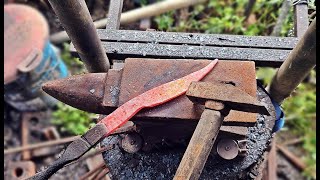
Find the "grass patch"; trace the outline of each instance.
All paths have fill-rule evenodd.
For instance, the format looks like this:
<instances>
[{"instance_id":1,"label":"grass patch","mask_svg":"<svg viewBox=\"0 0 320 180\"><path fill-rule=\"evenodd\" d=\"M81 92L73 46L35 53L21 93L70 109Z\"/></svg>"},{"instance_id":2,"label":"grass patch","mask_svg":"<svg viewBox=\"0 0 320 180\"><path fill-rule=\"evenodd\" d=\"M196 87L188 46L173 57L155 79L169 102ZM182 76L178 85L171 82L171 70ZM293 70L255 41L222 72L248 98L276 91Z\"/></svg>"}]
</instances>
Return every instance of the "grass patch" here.
<instances>
[{"instance_id":1,"label":"grass patch","mask_svg":"<svg viewBox=\"0 0 320 180\"><path fill-rule=\"evenodd\" d=\"M189 14L187 20L181 20L178 15L178 10L165 13L154 18L154 21L157 25L157 29L164 31L189 32L224 34L251 35L252 36L267 36L271 33L279 15L280 10L283 0L257 0L251 12L250 20L246 20L244 13L248 0L227 0L223 1L209 0L208 4L201 4L189 8ZM305 154L304 159L308 166L304 173L307 178L315 178L316 158L316 150L315 121L316 93L315 83L301 83L291 97L285 100L282 105L286 115L286 120L285 127L291 133L304 137L303 147ZM292 36L293 24L293 7L291 7L288 15L285 20L281 30L280 36ZM274 68L258 68L257 73L258 78L263 80L265 84L269 84L276 71ZM315 9L315 0L309 1L309 9ZM315 71L311 71L311 79L315 79Z\"/></svg>"}]
</instances>

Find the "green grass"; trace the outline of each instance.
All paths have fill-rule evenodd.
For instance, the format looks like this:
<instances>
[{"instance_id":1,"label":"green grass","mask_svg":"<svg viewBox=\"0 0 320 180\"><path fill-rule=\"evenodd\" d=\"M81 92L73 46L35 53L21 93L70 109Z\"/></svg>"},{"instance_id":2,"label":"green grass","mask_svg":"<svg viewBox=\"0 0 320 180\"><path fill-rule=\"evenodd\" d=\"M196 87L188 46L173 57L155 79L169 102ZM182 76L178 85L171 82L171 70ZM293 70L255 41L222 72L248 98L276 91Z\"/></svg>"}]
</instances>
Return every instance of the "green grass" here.
<instances>
[{"instance_id":1,"label":"green grass","mask_svg":"<svg viewBox=\"0 0 320 180\"><path fill-rule=\"evenodd\" d=\"M79 110L63 103L58 103L58 109L52 113L53 120L52 118L51 122L52 124L57 125L62 132L66 132L73 135L79 135L85 133L94 123L93 124L93 119L95 116L95 114L90 113Z\"/></svg>"},{"instance_id":2,"label":"green grass","mask_svg":"<svg viewBox=\"0 0 320 180\"><path fill-rule=\"evenodd\" d=\"M154 18L156 24L158 29L164 31L193 32L222 34L232 34L258 36L268 36L271 32L276 23L280 8L283 0L257 0L251 12L256 22L250 23L245 22L244 11L248 0L228 0L224 1L210 0L208 4L201 4L189 8L189 16L186 21L181 21L176 15L177 11L171 11L158 16ZM303 147L305 153L304 160L308 166L304 173L307 178L315 178L316 156L316 138L315 134L316 100L316 93L315 83L301 83L291 97L286 99L282 105L286 116L286 120L284 130L289 131L297 136L304 136ZM280 36L289 36L293 28L293 8L291 8L281 30ZM257 77L263 80L266 84L270 83L272 78L276 71L274 68L258 68L257 73ZM314 0L309 3L309 9L315 9ZM311 78L315 79L315 71L311 71Z\"/></svg>"},{"instance_id":3,"label":"green grass","mask_svg":"<svg viewBox=\"0 0 320 180\"><path fill-rule=\"evenodd\" d=\"M69 71L72 75L79 74L86 72L83 62L78 58L72 56L69 50L70 46L68 43L64 43L63 45L63 49L61 53L61 58L66 65Z\"/></svg>"},{"instance_id":4,"label":"green grass","mask_svg":"<svg viewBox=\"0 0 320 180\"><path fill-rule=\"evenodd\" d=\"M270 34L272 29L276 22L282 1L280 0L273 0L269 1L265 0L258 0L252 10L252 15L255 17L256 23L247 24L244 20L245 20L244 12L247 2L244 0L224 1L210 0L208 4L202 4L192 7L188 19L184 21L180 21L179 18L175 16L176 11L171 11L155 17L154 20L159 30L167 31L188 32L217 33L245 35L266 35ZM290 12L282 28L281 35L286 36L289 30L293 27L292 18L293 9L291 8ZM179 22L177 26L175 22Z\"/></svg>"}]
</instances>

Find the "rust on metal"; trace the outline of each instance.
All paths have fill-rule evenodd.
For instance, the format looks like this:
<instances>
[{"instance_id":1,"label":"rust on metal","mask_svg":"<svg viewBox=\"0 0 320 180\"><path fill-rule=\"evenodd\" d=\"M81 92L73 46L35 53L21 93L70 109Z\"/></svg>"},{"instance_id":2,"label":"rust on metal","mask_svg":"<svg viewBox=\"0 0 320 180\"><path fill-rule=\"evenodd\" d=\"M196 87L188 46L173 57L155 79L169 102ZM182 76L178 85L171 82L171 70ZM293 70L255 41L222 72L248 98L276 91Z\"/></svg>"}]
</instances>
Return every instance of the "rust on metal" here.
<instances>
[{"instance_id":1,"label":"rust on metal","mask_svg":"<svg viewBox=\"0 0 320 180\"><path fill-rule=\"evenodd\" d=\"M129 121L123 125L119 128L113 132L113 134L117 134L133 132L137 131L137 127L136 126L132 121Z\"/></svg>"},{"instance_id":2,"label":"rust on metal","mask_svg":"<svg viewBox=\"0 0 320 180\"><path fill-rule=\"evenodd\" d=\"M79 75L60 80L52 81L43 85L43 89L50 95L67 104L85 111L102 114L108 114L114 110L120 105L156 86L173 80L200 69L212 61L206 60L182 60L144 59L128 58L125 62L123 70L110 69L108 74L89 74ZM214 71L210 72L202 81L207 82L219 82L235 84L235 86L252 96L255 97L257 88L255 78L255 69L254 62L244 61L220 61L216 66ZM186 120L199 120L204 107L201 105L194 105L187 97L183 95L163 105L139 112L134 118L137 119L152 119L165 120L169 119ZM251 123L245 124L251 126L256 122L256 113L250 113L233 110L224 118L224 123L230 125L245 121ZM95 92L91 94L92 86L94 86Z\"/></svg>"},{"instance_id":3,"label":"rust on metal","mask_svg":"<svg viewBox=\"0 0 320 180\"><path fill-rule=\"evenodd\" d=\"M21 129L21 140L22 146L27 146L29 142L29 124L31 120L32 114L32 112L30 116L30 113L24 113L22 114ZM25 160L30 160L31 156L31 152L29 150L26 150L22 151L22 159Z\"/></svg>"},{"instance_id":4,"label":"rust on metal","mask_svg":"<svg viewBox=\"0 0 320 180\"><path fill-rule=\"evenodd\" d=\"M297 156L290 151L285 147L281 145L277 144L276 143L276 148L291 162L292 162L295 167L296 167L301 171L303 171L307 166L302 160L302 159Z\"/></svg>"},{"instance_id":5,"label":"rust on metal","mask_svg":"<svg viewBox=\"0 0 320 180\"><path fill-rule=\"evenodd\" d=\"M47 140L54 140L59 139L61 138L59 133L56 128L57 127L51 126L49 127L48 127L42 130L43 135L45 136Z\"/></svg>"},{"instance_id":6,"label":"rust on metal","mask_svg":"<svg viewBox=\"0 0 320 180\"><path fill-rule=\"evenodd\" d=\"M19 70L17 69L18 65L24 61L32 53L41 51L44 47L49 34L49 28L45 19L37 10L29 6L18 4L8 4L4 6L4 67L4 84L7 84L16 80ZM41 58L38 58L36 60L40 62ZM41 57L41 54L36 54L40 57Z\"/></svg>"},{"instance_id":7,"label":"rust on metal","mask_svg":"<svg viewBox=\"0 0 320 180\"><path fill-rule=\"evenodd\" d=\"M154 107L167 102L185 93L187 90L191 82L200 80L210 72L217 63L219 61L216 59L203 68L176 80L166 83L151 89L135 97L122 105L110 114L102 119L95 126L90 129L78 139L70 143L60 158L53 162L48 168L43 171L36 174L32 179L46 179L50 177L65 165L80 158L82 156L98 143L102 138L111 134L118 128L125 123L139 111L144 108L149 108ZM130 143L132 145L131 140Z\"/></svg>"},{"instance_id":8,"label":"rust on metal","mask_svg":"<svg viewBox=\"0 0 320 180\"><path fill-rule=\"evenodd\" d=\"M268 179L277 179L277 161L276 138L273 138L271 145L271 149L269 153L267 163L268 163L267 166L267 172L266 177L267 175Z\"/></svg>"},{"instance_id":9,"label":"rust on metal","mask_svg":"<svg viewBox=\"0 0 320 180\"><path fill-rule=\"evenodd\" d=\"M227 126L223 125L225 126L221 126L220 131L223 132L229 133L242 136L246 136L248 133L248 127L238 126Z\"/></svg>"},{"instance_id":10,"label":"rust on metal","mask_svg":"<svg viewBox=\"0 0 320 180\"><path fill-rule=\"evenodd\" d=\"M121 89L119 97L119 104L123 104L130 99L156 86L170 81L200 69L211 62L208 60L186 60L144 59L130 58L126 59L121 81ZM216 82L233 83L240 89L252 96L255 97L256 93L255 67L253 62L227 61L219 61L214 70L201 80L207 82ZM142 111L135 117L153 118L174 119L199 120L204 108L202 105L195 105L185 96L181 96L167 103L148 110ZM229 116L226 116L224 122L229 123L246 121L252 124L256 122L256 114L230 110Z\"/></svg>"},{"instance_id":11,"label":"rust on metal","mask_svg":"<svg viewBox=\"0 0 320 180\"><path fill-rule=\"evenodd\" d=\"M225 107L225 105L223 103L215 101L213 101L209 100L204 103L204 104L206 108L220 111L224 109Z\"/></svg>"},{"instance_id":12,"label":"rust on metal","mask_svg":"<svg viewBox=\"0 0 320 180\"><path fill-rule=\"evenodd\" d=\"M91 112L102 113L108 111L108 108L101 105L104 95L104 84L107 73L90 73L89 74L77 75L71 76L64 79L59 79L47 82L41 88L47 93L57 99L76 108L87 111Z\"/></svg>"},{"instance_id":13,"label":"rust on metal","mask_svg":"<svg viewBox=\"0 0 320 180\"><path fill-rule=\"evenodd\" d=\"M18 162L10 162L8 170L12 172L7 173L9 174L8 180L9 179L14 179L21 180L26 179L32 176L36 173L36 167L34 163L35 162L29 161L20 161Z\"/></svg>"},{"instance_id":14,"label":"rust on metal","mask_svg":"<svg viewBox=\"0 0 320 180\"><path fill-rule=\"evenodd\" d=\"M230 84L215 83L203 82L192 82L186 94L188 98L194 102L200 103L204 103L209 100L217 101L224 103L227 107L231 109L235 109L241 111L252 112L264 114L269 115L269 113L265 107L265 106L260 103L256 98L251 96L245 92L234 86Z\"/></svg>"},{"instance_id":15,"label":"rust on metal","mask_svg":"<svg viewBox=\"0 0 320 180\"><path fill-rule=\"evenodd\" d=\"M92 146L94 146L98 141L99 143L99 141L104 134L108 132L107 128L102 124L97 124L89 130L84 134L82 135L82 139L83 138Z\"/></svg>"},{"instance_id":16,"label":"rust on metal","mask_svg":"<svg viewBox=\"0 0 320 180\"><path fill-rule=\"evenodd\" d=\"M217 59L212 61L204 67L198 70L188 74L175 80L161 84L151 88L146 91L131 98L126 102L122 104L117 109L107 116L98 123L103 123L107 127L108 131L107 135L111 134L114 131L119 127L125 123L137 113L141 110L145 108L151 108L163 104L172 100L182 95L187 91L189 86L192 82L201 80L204 77L214 68L218 61Z\"/></svg>"},{"instance_id":17,"label":"rust on metal","mask_svg":"<svg viewBox=\"0 0 320 180\"><path fill-rule=\"evenodd\" d=\"M109 107L117 107L119 104L119 100L120 86L122 75L123 70L121 69L118 70L114 69L110 69L108 72L105 82L104 93L103 97L102 106ZM95 104L99 105L100 101ZM106 114L106 112L101 112L104 114ZM99 82L102 83L103 85L103 82Z\"/></svg>"},{"instance_id":18,"label":"rust on metal","mask_svg":"<svg viewBox=\"0 0 320 180\"><path fill-rule=\"evenodd\" d=\"M135 153L139 151L142 147L143 143L143 139L142 138L138 133L133 132L131 133L125 134L123 139L121 141L121 146L123 149L124 150L129 153Z\"/></svg>"}]
</instances>

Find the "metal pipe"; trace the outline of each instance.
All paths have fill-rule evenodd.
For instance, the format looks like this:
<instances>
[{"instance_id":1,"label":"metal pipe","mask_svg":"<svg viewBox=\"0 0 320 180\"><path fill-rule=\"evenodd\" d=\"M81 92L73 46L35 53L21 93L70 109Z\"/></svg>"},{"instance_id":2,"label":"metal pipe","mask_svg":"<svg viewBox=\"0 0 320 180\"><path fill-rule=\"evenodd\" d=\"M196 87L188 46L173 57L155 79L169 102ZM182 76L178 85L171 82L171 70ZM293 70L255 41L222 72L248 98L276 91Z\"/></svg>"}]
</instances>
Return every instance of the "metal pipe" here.
<instances>
[{"instance_id":1,"label":"metal pipe","mask_svg":"<svg viewBox=\"0 0 320 180\"><path fill-rule=\"evenodd\" d=\"M121 12L120 24L126 24L134 22L138 20L158 15L169 11L183 8L195 5L200 3L204 3L208 1L206 0L164 0L166 1L157 2L153 4L135 9L122 13ZM56 44L69 40L69 38L66 32L65 31L61 31L50 36L50 40L51 42ZM105 28L107 24L109 18L104 18L94 22L94 26L97 28ZM110 12L110 7L109 10Z\"/></svg>"},{"instance_id":2,"label":"metal pipe","mask_svg":"<svg viewBox=\"0 0 320 180\"><path fill-rule=\"evenodd\" d=\"M271 83L267 88L267 90L270 94L273 99L278 103L282 103L285 98L289 97L291 93L303 80L308 74L316 65L316 20L315 18L305 33L298 42L296 46L290 53L287 58L280 67L274 77Z\"/></svg>"},{"instance_id":3,"label":"metal pipe","mask_svg":"<svg viewBox=\"0 0 320 180\"><path fill-rule=\"evenodd\" d=\"M77 51L82 61L84 62L85 66L89 72L107 72L110 67L110 63L102 46L88 9L84 0L63 0L65 1L57 0L48 0L64 28L69 36Z\"/></svg>"}]
</instances>

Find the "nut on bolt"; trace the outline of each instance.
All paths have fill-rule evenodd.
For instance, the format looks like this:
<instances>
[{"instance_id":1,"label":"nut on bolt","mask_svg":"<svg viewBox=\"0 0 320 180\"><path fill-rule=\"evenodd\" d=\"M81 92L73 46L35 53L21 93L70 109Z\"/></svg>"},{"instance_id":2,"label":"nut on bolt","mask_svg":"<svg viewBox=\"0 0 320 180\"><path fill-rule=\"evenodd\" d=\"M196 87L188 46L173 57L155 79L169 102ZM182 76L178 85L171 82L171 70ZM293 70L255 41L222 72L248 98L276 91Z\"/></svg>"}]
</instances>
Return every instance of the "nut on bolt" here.
<instances>
[{"instance_id":1,"label":"nut on bolt","mask_svg":"<svg viewBox=\"0 0 320 180\"><path fill-rule=\"evenodd\" d=\"M244 143L248 141L246 140L240 140L226 139L222 139L218 142L217 147L217 151L218 155L224 159L229 160L231 160L235 158L239 155L244 156L246 153L248 149L244 148L245 147Z\"/></svg>"},{"instance_id":2,"label":"nut on bolt","mask_svg":"<svg viewBox=\"0 0 320 180\"><path fill-rule=\"evenodd\" d=\"M123 149L125 151L129 153L135 153L139 151L142 147L143 143L143 139L142 138L138 133L134 132L130 133L127 134L123 136L125 137L121 140L121 146Z\"/></svg>"}]
</instances>

